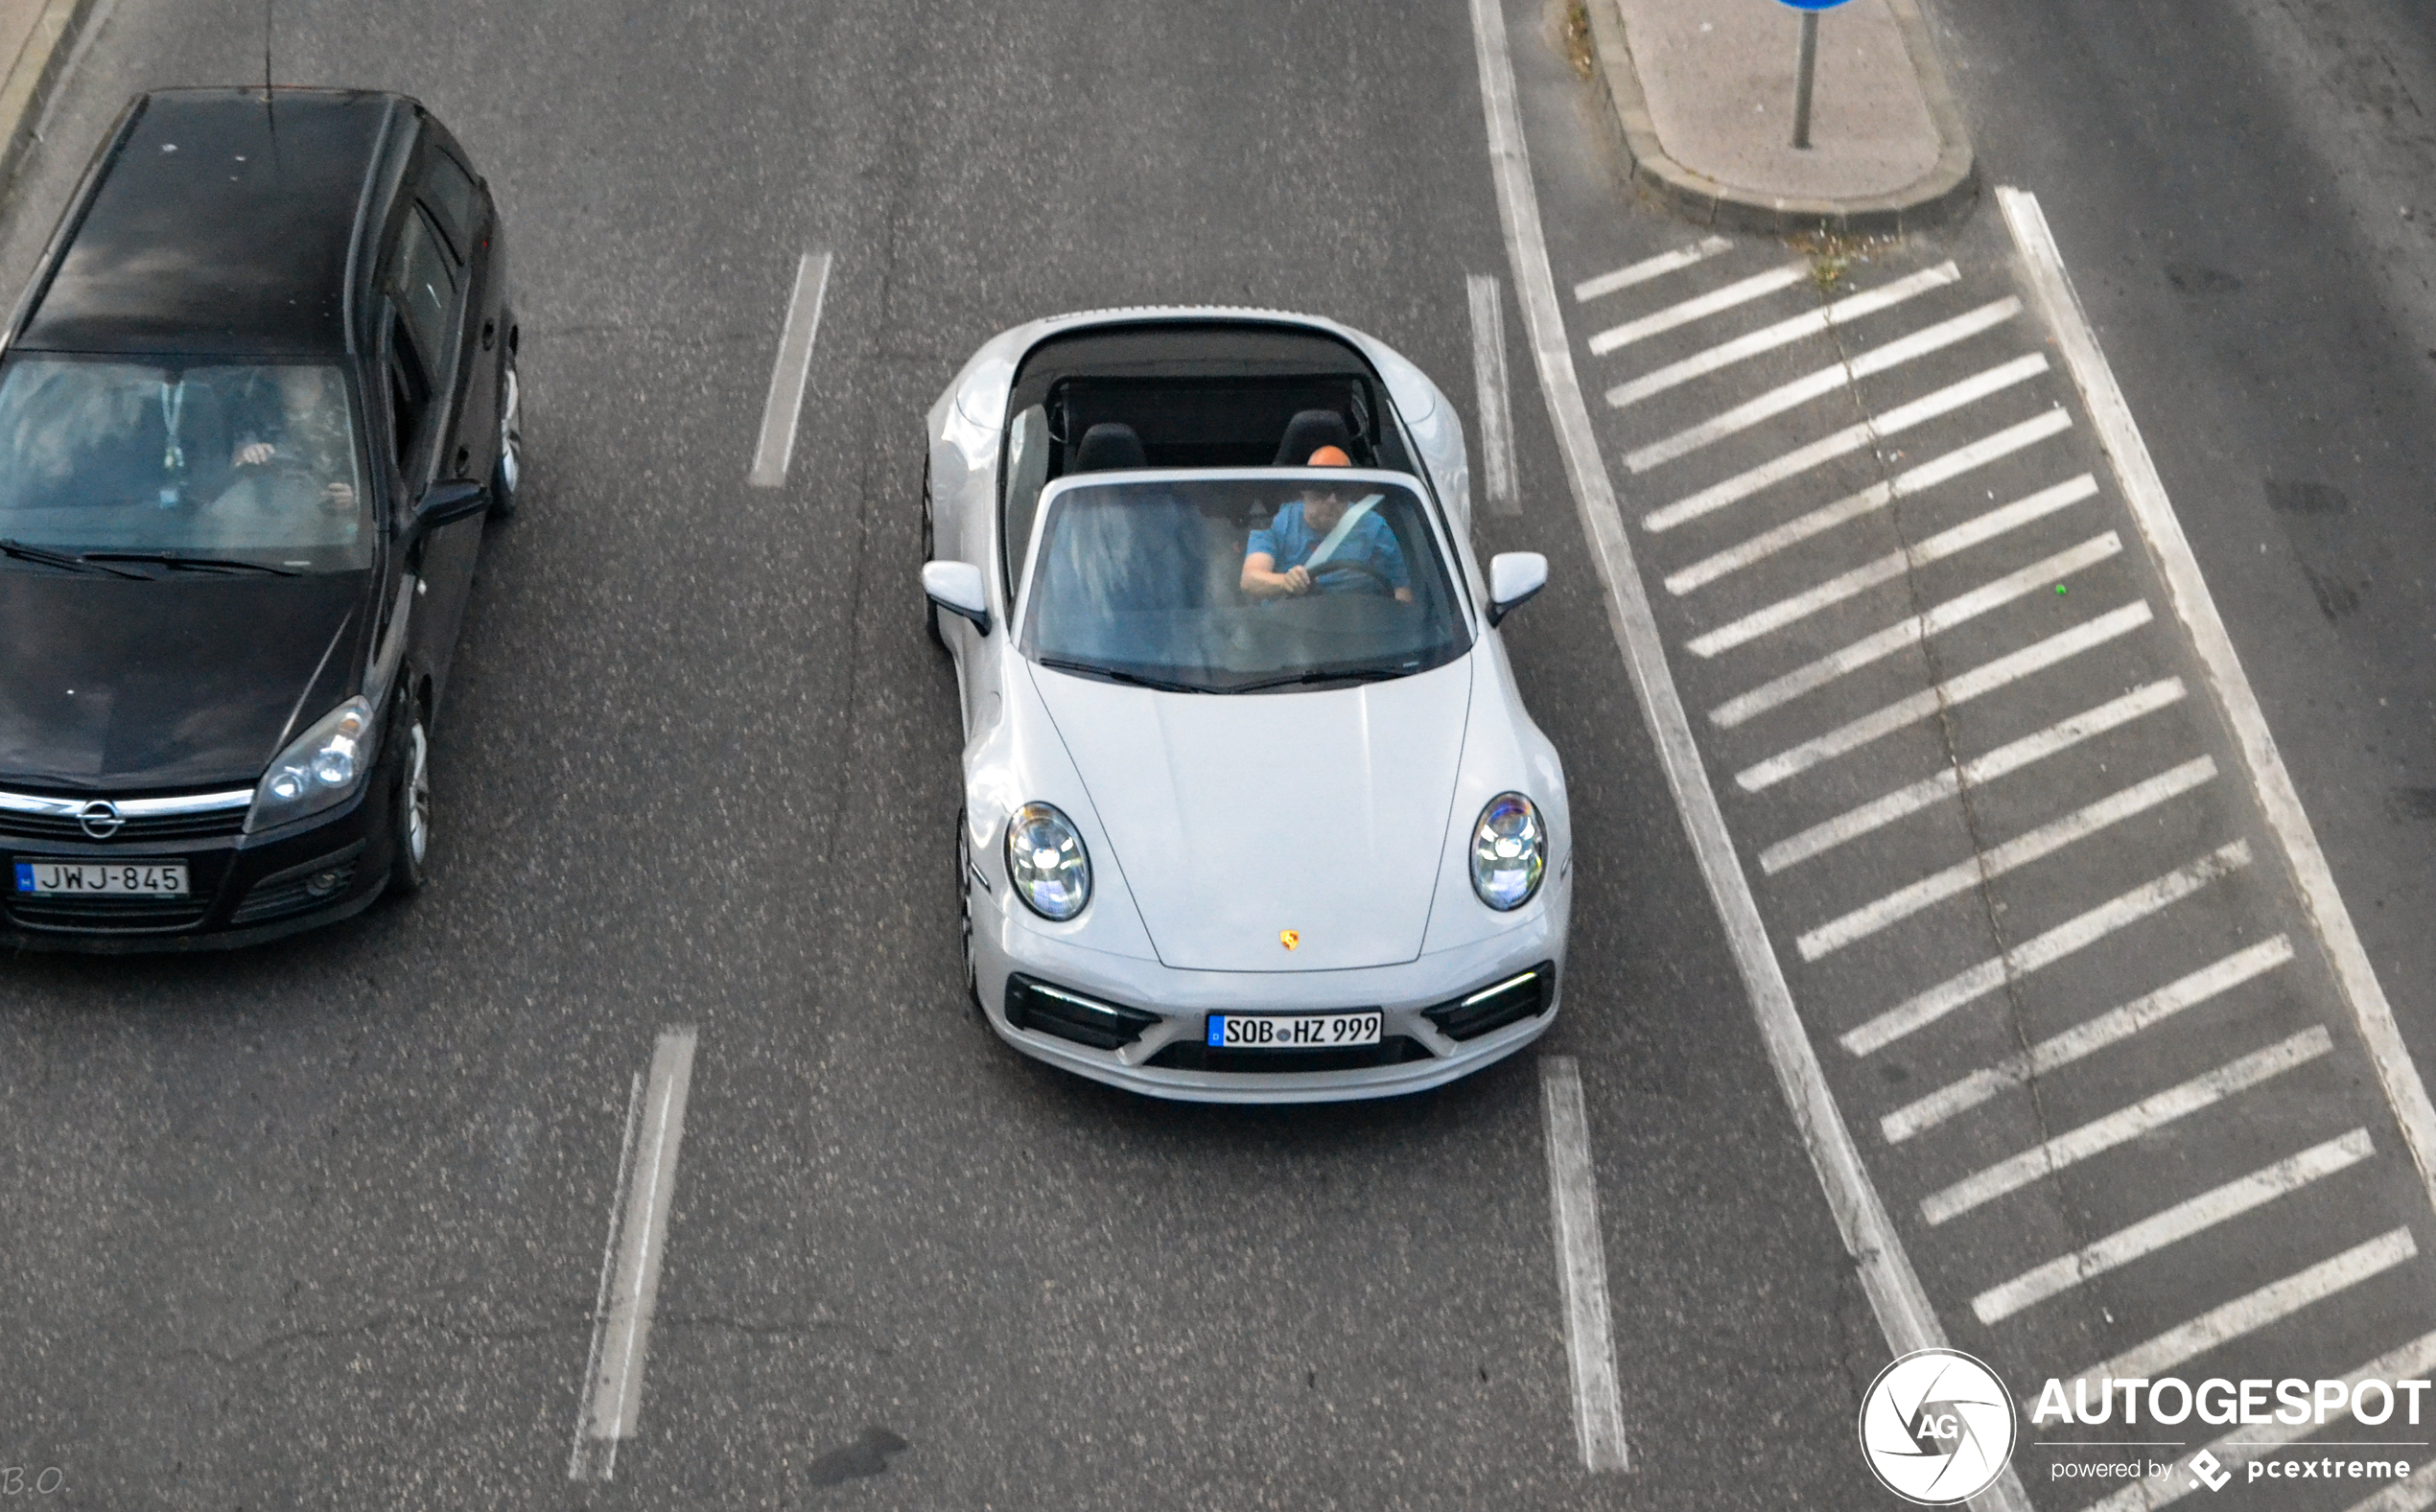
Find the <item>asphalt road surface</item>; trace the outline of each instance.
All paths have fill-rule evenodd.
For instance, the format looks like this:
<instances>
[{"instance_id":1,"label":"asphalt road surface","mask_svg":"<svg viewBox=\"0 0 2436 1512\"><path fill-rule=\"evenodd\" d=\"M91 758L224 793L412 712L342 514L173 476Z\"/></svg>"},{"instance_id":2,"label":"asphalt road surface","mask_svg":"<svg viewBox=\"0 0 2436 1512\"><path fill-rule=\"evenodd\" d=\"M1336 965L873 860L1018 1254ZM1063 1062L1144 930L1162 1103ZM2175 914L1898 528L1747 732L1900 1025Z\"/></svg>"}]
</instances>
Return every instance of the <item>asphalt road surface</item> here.
<instances>
[{"instance_id":1,"label":"asphalt road surface","mask_svg":"<svg viewBox=\"0 0 2436 1512\"><path fill-rule=\"evenodd\" d=\"M61 1467L60 1505L1132 1508L1878 1506L1851 1437L1860 1392L1888 1355L1756 1025L1611 629L1513 301L1464 4L282 4L279 81L394 87L451 124L506 217L524 332L528 495L516 522L491 528L435 754L435 883L345 926L214 959L23 960L0 983L0 1458ZM1955 1342L2017 1383L2072 1374L2338 1256L2383 1245L2188 1372L2337 1375L2435 1328L2423 1187L2063 363L1676 530L1642 517L1978 373L2054 349L2035 303L1847 384L1722 430L1712 423L1797 381L2006 299L2027 296L1994 205L1949 233L1872 251L1826 282L1788 248L1740 240L1665 277L1577 301L1575 284L1698 241L1618 188L1612 150L1555 15L1505 11L1566 335L1669 656L1768 929L1871 1175ZM1338 317L1400 348L1476 423L1468 278L1499 279L1515 425L1518 511L1479 514L1484 552L1549 554L1550 591L1508 624L1534 714L1566 758L1581 871L1564 1017L1532 1055L1436 1095L1338 1110L1205 1111L1139 1101L1022 1060L960 1006L950 838L957 733L951 675L919 628L921 413L986 337L1035 315L1149 301L1249 302ZM2424 17L2378 0L2251 2L2205 24L2164 2L1939 11L1988 180L2037 192L2186 524L2406 1035L2436 1057L2426 527L2436 39ZM606 1481L570 1478L631 1089L664 1030L696 1033L640 1418ZM251 2L114 0L0 223L0 276L22 279L86 154L130 92L261 75L265 12ZM1538 1060L1580 1063L1629 1468L1583 1468L1551 1214ZM2151 921L1896 1048L1853 1054L1839 1036L1997 953L2232 846L2248 849ZM1937 509L1882 511L1800 553L1803 570L1675 594L1663 580L1754 532L2055 412L2066 423L1938 495ZM1758 792L1737 784L1760 761L2052 635L2146 602L2153 615L1928 727ZM2259 970L2026 1093L2015 1087L1900 1140L1882 1122L1976 1070L2241 953ZM1952 803L1769 871L1765 849L1939 769L2179 679L2091 739ZM1728 728L1708 711L1927 607L2114 535L2118 543L1973 620ZM2320 1150L2307 1181L2010 1314L1979 1304L2124 1226ZM799 261L832 258L792 467L778 488L746 481ZM1709 656L1691 643L1992 510L2090 477L2092 491ZM1967 1183L2158 1093L2290 1044L2272 1071L2010 1190ZM1605 390L1908 277L1920 291L1870 316L1611 406ZM1715 313L1601 350L1599 333L1795 266L1800 277ZM1905 913L1881 899L1989 856L2027 857ZM2005 844L2179 772L2035 855Z\"/></svg>"}]
</instances>

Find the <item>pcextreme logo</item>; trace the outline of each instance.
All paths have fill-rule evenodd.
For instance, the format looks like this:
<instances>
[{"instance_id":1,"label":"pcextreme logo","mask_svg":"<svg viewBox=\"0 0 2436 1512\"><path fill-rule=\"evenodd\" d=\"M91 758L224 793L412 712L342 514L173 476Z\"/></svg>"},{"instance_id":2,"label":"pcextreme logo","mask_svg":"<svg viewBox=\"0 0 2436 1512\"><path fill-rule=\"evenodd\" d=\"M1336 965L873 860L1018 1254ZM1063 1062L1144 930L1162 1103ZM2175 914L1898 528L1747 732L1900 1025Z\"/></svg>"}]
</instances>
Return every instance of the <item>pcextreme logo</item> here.
<instances>
[{"instance_id":1,"label":"pcextreme logo","mask_svg":"<svg viewBox=\"0 0 2436 1512\"><path fill-rule=\"evenodd\" d=\"M1960 1503L1987 1487L2004 1471L2015 1444L2017 1419L2011 1398L1994 1373L1977 1359L1951 1349L1930 1348L1900 1357L1878 1375L1864 1396L1858 1426L1862 1451L1874 1474L1894 1495L1919 1505L1942 1506Z\"/></svg>"}]
</instances>

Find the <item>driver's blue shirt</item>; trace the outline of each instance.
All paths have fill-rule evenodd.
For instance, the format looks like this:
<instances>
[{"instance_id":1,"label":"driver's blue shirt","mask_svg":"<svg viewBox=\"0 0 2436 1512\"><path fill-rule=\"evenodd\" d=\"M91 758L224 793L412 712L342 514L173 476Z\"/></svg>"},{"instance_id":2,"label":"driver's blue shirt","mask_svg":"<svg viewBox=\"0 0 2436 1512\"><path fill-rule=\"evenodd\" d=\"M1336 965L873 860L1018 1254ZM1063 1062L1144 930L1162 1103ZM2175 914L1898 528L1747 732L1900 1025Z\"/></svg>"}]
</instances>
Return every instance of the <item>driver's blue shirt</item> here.
<instances>
[{"instance_id":1,"label":"driver's blue shirt","mask_svg":"<svg viewBox=\"0 0 2436 1512\"><path fill-rule=\"evenodd\" d=\"M1394 532L1373 509L1355 523L1330 555L1328 562L1361 562L1374 568L1394 590L1410 588L1409 574ZM1280 509L1268 526L1251 532L1245 555L1268 553L1275 571L1281 572L1305 563L1328 532L1312 530L1305 521L1304 504L1299 500ZM1347 574L1342 585L1350 590L1359 580L1359 574Z\"/></svg>"}]
</instances>

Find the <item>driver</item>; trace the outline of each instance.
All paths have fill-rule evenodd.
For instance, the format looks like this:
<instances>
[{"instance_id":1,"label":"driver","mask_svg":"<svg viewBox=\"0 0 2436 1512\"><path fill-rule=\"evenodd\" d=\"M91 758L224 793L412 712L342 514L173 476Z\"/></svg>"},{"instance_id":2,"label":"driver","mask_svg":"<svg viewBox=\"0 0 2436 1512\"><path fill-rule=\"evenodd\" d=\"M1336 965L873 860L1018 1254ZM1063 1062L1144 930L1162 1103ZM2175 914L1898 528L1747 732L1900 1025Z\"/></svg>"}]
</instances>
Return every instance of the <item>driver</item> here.
<instances>
[{"instance_id":1,"label":"driver","mask_svg":"<svg viewBox=\"0 0 2436 1512\"><path fill-rule=\"evenodd\" d=\"M1348 523L1348 509L1355 507L1351 488L1315 482L1305 488L1300 500L1282 507L1267 526L1251 532L1239 585L1248 595L1264 599L1309 594L1316 587L1327 592L1362 591L1374 574L1401 603L1414 601L1409 574L1394 534L1373 510L1366 508ZM1350 457L1332 444L1312 453L1308 467L1350 467ZM1337 564L1367 568L1369 571L1330 571Z\"/></svg>"},{"instance_id":2,"label":"driver","mask_svg":"<svg viewBox=\"0 0 2436 1512\"><path fill-rule=\"evenodd\" d=\"M346 421L345 398L334 370L318 366L283 365L275 369L279 406L239 435L228 464L240 486L252 479L257 497L272 472L290 471L320 484L318 492L322 506L334 514L351 512L355 504L352 444Z\"/></svg>"}]
</instances>

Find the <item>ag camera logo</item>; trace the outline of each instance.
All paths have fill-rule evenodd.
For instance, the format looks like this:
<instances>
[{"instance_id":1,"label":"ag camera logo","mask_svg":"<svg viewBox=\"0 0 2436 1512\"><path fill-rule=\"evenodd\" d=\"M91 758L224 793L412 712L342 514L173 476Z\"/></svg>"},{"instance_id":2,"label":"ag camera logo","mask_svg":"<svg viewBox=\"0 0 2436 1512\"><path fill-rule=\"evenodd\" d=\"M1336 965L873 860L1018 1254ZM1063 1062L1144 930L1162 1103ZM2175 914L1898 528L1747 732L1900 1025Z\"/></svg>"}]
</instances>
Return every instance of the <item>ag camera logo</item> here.
<instances>
[{"instance_id":1,"label":"ag camera logo","mask_svg":"<svg viewBox=\"0 0 2436 1512\"><path fill-rule=\"evenodd\" d=\"M1986 1488L2003 1472L2016 1442L2017 1421L2009 1394L1990 1369L1975 1358L1951 1349L1932 1348L1906 1355L1886 1367L1871 1384L1862 1404L1858 1430L1864 1456L1880 1481L1895 1495L1916 1504L1935 1506L1958 1504Z\"/></svg>"}]
</instances>

